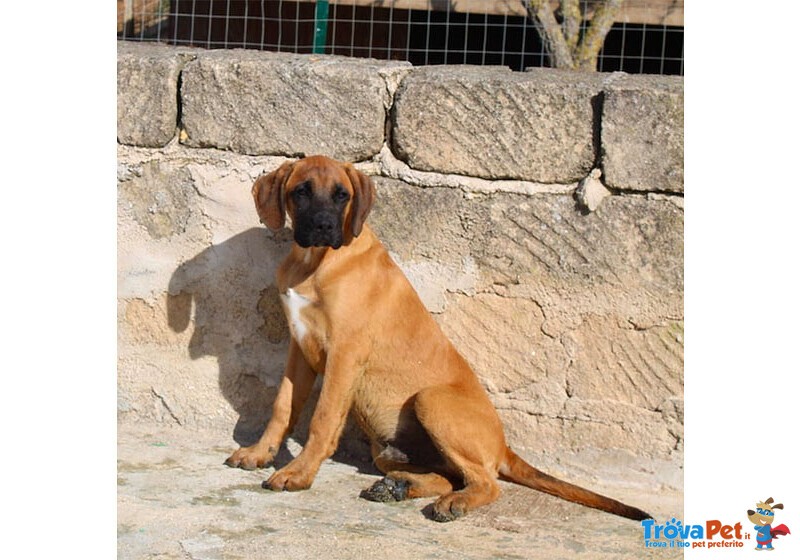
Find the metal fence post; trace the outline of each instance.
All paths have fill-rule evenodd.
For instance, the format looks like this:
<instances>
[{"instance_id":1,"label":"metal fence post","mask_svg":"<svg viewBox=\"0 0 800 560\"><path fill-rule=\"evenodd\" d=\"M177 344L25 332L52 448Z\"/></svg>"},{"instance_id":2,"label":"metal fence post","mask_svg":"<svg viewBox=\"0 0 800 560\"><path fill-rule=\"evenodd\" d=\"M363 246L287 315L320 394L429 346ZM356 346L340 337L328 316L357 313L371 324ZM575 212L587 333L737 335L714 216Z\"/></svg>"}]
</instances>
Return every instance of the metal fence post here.
<instances>
[{"instance_id":1,"label":"metal fence post","mask_svg":"<svg viewBox=\"0 0 800 560\"><path fill-rule=\"evenodd\" d=\"M329 0L317 0L315 10L315 23L314 36L313 53L323 54L325 50L328 23L329 5Z\"/></svg>"}]
</instances>

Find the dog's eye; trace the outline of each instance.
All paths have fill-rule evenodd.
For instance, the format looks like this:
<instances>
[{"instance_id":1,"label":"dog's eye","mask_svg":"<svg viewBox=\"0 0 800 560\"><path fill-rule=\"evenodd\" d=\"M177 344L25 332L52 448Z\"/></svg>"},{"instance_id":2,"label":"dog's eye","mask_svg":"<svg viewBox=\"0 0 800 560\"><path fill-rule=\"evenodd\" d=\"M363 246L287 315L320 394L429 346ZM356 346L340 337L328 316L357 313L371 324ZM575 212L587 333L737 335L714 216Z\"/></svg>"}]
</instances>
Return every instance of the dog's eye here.
<instances>
[{"instance_id":1,"label":"dog's eye","mask_svg":"<svg viewBox=\"0 0 800 560\"><path fill-rule=\"evenodd\" d=\"M334 202L338 203L342 203L347 201L351 197L347 191L344 187L340 185L336 185L336 186L332 194L332 198Z\"/></svg>"},{"instance_id":2,"label":"dog's eye","mask_svg":"<svg viewBox=\"0 0 800 560\"><path fill-rule=\"evenodd\" d=\"M292 192L292 196L299 198L302 197L307 197L311 195L312 189L311 184L307 181L295 188Z\"/></svg>"}]
</instances>

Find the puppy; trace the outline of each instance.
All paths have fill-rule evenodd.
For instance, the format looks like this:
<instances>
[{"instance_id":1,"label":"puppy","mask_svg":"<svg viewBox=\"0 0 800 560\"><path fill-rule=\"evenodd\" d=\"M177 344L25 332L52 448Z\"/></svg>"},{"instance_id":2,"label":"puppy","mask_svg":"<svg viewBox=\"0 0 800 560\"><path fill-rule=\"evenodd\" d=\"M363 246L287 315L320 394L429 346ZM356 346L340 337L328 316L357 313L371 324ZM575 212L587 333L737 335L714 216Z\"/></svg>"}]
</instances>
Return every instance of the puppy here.
<instances>
[{"instance_id":1,"label":"puppy","mask_svg":"<svg viewBox=\"0 0 800 560\"><path fill-rule=\"evenodd\" d=\"M252 192L259 219L274 231L284 227L286 214L291 218L295 242L277 272L277 282L291 334L287 364L268 425L257 444L237 450L225 461L229 466L250 469L268 465L299 416L317 375L323 376L321 392L310 425L308 439L300 455L265 481L264 487L274 490L302 490L310 487L322 462L334 453L349 411L370 439L373 462L385 476L362 494L373 501L392 501L435 496L432 517L438 521L450 521L496 499L500 492L498 477L578 503L637 520L651 517L645 512L542 473L525 462L507 446L500 418L474 372L439 328L398 266L365 222L377 195L372 180L349 164L317 156L285 164L255 181Z\"/></svg>"}]
</instances>

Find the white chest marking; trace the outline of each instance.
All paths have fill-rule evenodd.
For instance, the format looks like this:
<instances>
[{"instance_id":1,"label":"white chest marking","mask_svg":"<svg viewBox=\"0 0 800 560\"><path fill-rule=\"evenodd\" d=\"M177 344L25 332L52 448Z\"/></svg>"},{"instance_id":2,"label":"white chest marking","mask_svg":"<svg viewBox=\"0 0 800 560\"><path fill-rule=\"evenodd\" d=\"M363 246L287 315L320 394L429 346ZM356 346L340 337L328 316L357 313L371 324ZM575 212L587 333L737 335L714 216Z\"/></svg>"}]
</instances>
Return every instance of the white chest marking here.
<instances>
[{"instance_id":1,"label":"white chest marking","mask_svg":"<svg viewBox=\"0 0 800 560\"><path fill-rule=\"evenodd\" d=\"M299 342L304 338L308 331L306 324L302 321L301 310L311 303L309 300L290 288L287 293L280 295L282 299L287 311L291 331L294 336L296 341Z\"/></svg>"}]
</instances>

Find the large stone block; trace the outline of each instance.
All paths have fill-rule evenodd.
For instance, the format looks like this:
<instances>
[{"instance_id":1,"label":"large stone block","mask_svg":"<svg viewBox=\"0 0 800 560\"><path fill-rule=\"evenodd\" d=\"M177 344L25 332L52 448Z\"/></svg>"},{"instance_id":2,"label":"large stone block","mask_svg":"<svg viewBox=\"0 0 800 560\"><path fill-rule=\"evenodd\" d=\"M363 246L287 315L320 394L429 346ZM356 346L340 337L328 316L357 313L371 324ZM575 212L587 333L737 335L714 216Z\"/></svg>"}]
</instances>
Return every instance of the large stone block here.
<instances>
[{"instance_id":1,"label":"large stone block","mask_svg":"<svg viewBox=\"0 0 800 560\"><path fill-rule=\"evenodd\" d=\"M469 196L456 189L437 188L417 189L389 179L379 179L378 203L369 220L400 261L412 270L434 264L439 267L439 278L452 278L454 283L446 289L468 293L488 291L507 297L534 299L544 313L543 330L550 336L559 336L580 324L584 315L614 315L635 328L646 328L661 323L665 318L680 319L683 312L683 210L669 201L630 196L611 196L593 213L583 213L570 195L527 196L500 192L485 196ZM402 219L411 209L414 219ZM461 270L461 277L447 272Z\"/></svg>"},{"instance_id":2,"label":"large stone block","mask_svg":"<svg viewBox=\"0 0 800 560\"><path fill-rule=\"evenodd\" d=\"M494 179L514 178L549 183L570 183L586 176L595 162L594 108L602 85L601 78L573 72L539 68L525 73L513 73L505 68L458 66L418 68L404 79L396 95L394 115L394 151L413 168Z\"/></svg>"},{"instance_id":3,"label":"large stone block","mask_svg":"<svg viewBox=\"0 0 800 560\"><path fill-rule=\"evenodd\" d=\"M612 81L605 89L602 117L602 163L606 184L619 189L645 191L683 192L684 172L684 139L683 78L670 76L642 76L626 76Z\"/></svg>"},{"instance_id":4,"label":"large stone block","mask_svg":"<svg viewBox=\"0 0 800 560\"><path fill-rule=\"evenodd\" d=\"M667 399L682 392L683 382L683 321L667 321L664 325L640 329L618 324L601 317L589 316L563 340L570 347L572 356L582 355L581 359L573 359L568 375L571 395L587 399L597 398L598 394L613 400L630 403L655 410Z\"/></svg>"},{"instance_id":5,"label":"large stone block","mask_svg":"<svg viewBox=\"0 0 800 560\"><path fill-rule=\"evenodd\" d=\"M184 64L194 56L191 50L177 49L158 45L119 42L117 61L117 137L118 143L146 147L162 147L175 137L178 123L178 83L181 70Z\"/></svg>"},{"instance_id":6,"label":"large stone block","mask_svg":"<svg viewBox=\"0 0 800 560\"><path fill-rule=\"evenodd\" d=\"M236 50L204 54L187 66L183 74L182 89L184 144L194 147L213 147L242 153L295 156L321 154L344 160L354 161L368 158L377 153L383 144L386 113L391 101L387 76L407 69L407 65L397 63L379 64L374 61L339 57L294 55Z\"/></svg>"}]
</instances>

